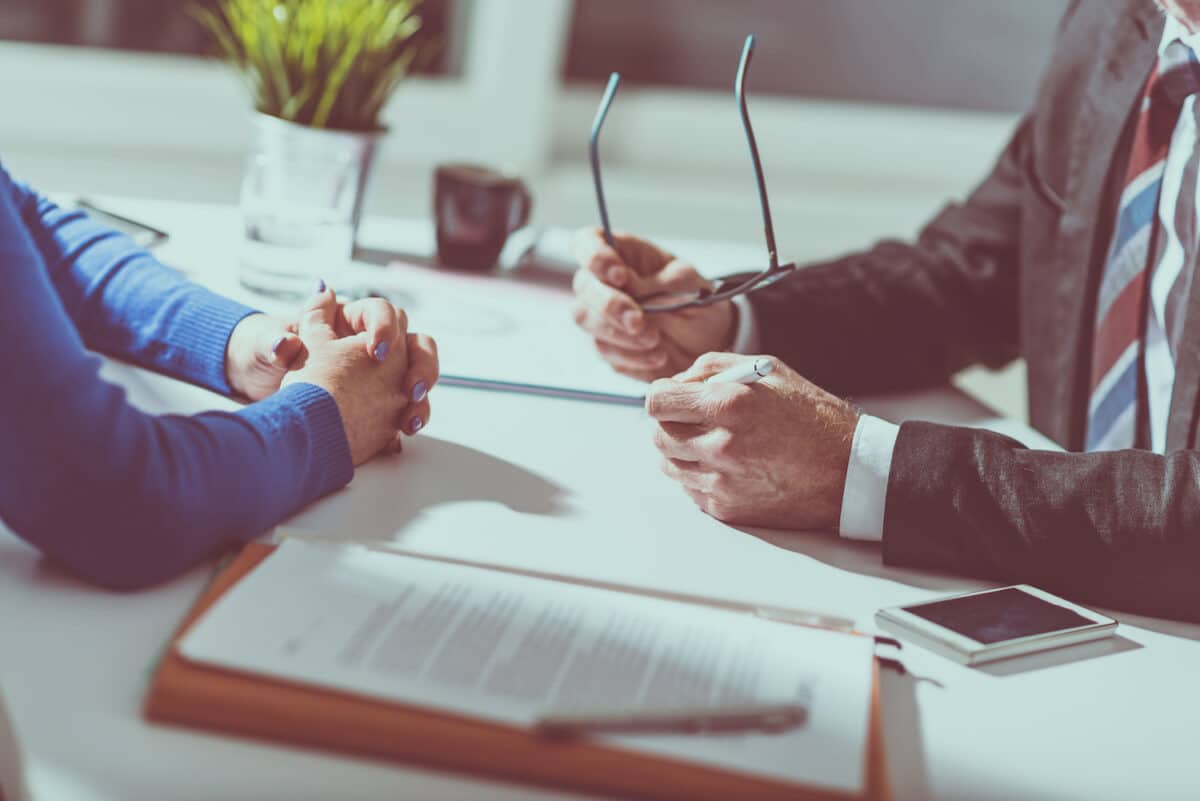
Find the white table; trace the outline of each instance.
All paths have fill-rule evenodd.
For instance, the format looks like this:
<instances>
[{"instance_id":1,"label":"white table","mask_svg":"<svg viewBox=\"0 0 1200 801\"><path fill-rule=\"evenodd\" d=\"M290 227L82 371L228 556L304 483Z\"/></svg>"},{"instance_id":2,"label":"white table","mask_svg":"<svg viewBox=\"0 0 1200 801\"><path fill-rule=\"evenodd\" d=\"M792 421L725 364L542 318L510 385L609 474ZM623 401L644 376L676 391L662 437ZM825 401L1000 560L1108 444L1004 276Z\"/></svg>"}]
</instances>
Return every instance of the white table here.
<instances>
[{"instance_id":1,"label":"white table","mask_svg":"<svg viewBox=\"0 0 1200 801\"><path fill-rule=\"evenodd\" d=\"M828 534L740 531L707 518L658 469L647 421L638 409L440 387L435 392L432 425L400 454L362 467L348 489L309 507L290 523L358 539L390 539L417 550L732 599L827 610L871 627L875 609L981 585L976 582L881 566L878 547L841 541ZM139 709L156 655L211 573L204 566L147 593L115 594L93 589L69 577L10 534L0 529L0 680L21 746L33 798L39 801L129 801L249 799L564 799L578 796L158 726L143 722ZM882 694L888 768L898 799L1139 799L1200 797L1200 627L1119 615L1123 623L1118 641L971 670L909 646L904 659L910 670L944 685L884 673ZM230 210L169 204L124 205L172 231L175 240L163 257L180 261L207 282L229 288L233 280L217 266L238 236ZM127 386L134 402L151 411L192 411L232 404L201 390L121 365L109 365L107 375ZM916 417L966 423L984 421L992 413L960 393L949 389L868 403L871 410L894 419ZM196 270L207 259L212 273Z\"/></svg>"}]
</instances>

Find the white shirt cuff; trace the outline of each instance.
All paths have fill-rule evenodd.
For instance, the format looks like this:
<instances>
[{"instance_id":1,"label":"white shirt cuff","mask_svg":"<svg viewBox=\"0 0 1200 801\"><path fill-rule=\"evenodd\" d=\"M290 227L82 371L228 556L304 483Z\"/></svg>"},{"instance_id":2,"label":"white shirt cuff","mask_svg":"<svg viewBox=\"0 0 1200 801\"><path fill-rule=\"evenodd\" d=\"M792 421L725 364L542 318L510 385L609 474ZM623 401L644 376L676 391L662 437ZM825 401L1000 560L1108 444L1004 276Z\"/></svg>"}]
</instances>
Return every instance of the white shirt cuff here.
<instances>
[{"instance_id":1,"label":"white shirt cuff","mask_svg":"<svg viewBox=\"0 0 1200 801\"><path fill-rule=\"evenodd\" d=\"M847 469L839 527L840 535L849 539L880 542L882 535L888 479L899 427L882 419L863 414L859 418L853 438L851 455Z\"/></svg>"},{"instance_id":2,"label":"white shirt cuff","mask_svg":"<svg viewBox=\"0 0 1200 801\"><path fill-rule=\"evenodd\" d=\"M757 352L760 348L759 333L753 309L745 295L733 297L732 302L737 313L738 320L731 349L732 353L748 354Z\"/></svg>"}]
</instances>

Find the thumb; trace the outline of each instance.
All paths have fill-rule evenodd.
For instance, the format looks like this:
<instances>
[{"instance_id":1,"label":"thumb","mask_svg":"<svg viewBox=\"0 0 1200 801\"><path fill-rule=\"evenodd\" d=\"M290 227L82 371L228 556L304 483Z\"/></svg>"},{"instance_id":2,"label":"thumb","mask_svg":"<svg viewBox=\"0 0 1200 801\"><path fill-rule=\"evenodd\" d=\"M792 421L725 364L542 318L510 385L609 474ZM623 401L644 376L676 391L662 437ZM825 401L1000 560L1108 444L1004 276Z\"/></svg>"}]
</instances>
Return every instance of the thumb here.
<instances>
[{"instance_id":1,"label":"thumb","mask_svg":"<svg viewBox=\"0 0 1200 801\"><path fill-rule=\"evenodd\" d=\"M290 370L297 369L301 361L300 356L304 350L303 342L297 334L290 332L277 336L271 335L264 339L266 361L278 367Z\"/></svg>"},{"instance_id":2,"label":"thumb","mask_svg":"<svg viewBox=\"0 0 1200 801\"><path fill-rule=\"evenodd\" d=\"M323 343L337 339L336 325L339 309L334 291L321 280L318 284L316 293L306 302L300 313L298 323L298 333L303 339L316 343Z\"/></svg>"},{"instance_id":3,"label":"thumb","mask_svg":"<svg viewBox=\"0 0 1200 801\"><path fill-rule=\"evenodd\" d=\"M660 288L673 291L697 290L710 285L709 281L700 275L693 265L687 262L675 258L656 276Z\"/></svg>"},{"instance_id":4,"label":"thumb","mask_svg":"<svg viewBox=\"0 0 1200 801\"><path fill-rule=\"evenodd\" d=\"M673 380L686 383L701 381L753 358L740 354L721 352L709 352L698 357L691 366L682 372L673 376Z\"/></svg>"},{"instance_id":5,"label":"thumb","mask_svg":"<svg viewBox=\"0 0 1200 801\"><path fill-rule=\"evenodd\" d=\"M626 270L622 289L636 298L663 292L680 292L695 291L710 285L709 281L701 276L691 264L675 258L660 271L649 275L642 275L632 270Z\"/></svg>"}]
</instances>

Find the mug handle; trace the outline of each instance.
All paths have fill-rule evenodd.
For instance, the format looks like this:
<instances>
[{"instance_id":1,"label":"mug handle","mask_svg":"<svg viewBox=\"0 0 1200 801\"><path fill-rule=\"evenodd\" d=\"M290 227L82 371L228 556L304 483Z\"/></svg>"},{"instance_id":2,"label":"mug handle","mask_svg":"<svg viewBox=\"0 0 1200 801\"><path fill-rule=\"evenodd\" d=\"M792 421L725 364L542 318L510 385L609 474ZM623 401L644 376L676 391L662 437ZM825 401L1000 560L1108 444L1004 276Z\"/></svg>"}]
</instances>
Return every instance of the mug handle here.
<instances>
[{"instance_id":1,"label":"mug handle","mask_svg":"<svg viewBox=\"0 0 1200 801\"><path fill-rule=\"evenodd\" d=\"M508 233L511 233L525 226L529 220L532 208L532 196L526 184L522 181L517 181L518 198L520 205L519 213L509 228Z\"/></svg>"}]
</instances>

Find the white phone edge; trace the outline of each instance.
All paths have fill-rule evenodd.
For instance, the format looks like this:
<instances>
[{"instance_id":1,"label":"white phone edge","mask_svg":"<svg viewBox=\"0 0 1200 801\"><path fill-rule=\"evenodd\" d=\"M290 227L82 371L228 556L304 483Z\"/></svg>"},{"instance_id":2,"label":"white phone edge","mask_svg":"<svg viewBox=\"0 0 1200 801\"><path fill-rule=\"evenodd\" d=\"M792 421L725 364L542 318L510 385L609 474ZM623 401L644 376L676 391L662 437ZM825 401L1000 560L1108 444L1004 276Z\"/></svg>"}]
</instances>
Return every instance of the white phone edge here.
<instances>
[{"instance_id":1,"label":"white phone edge","mask_svg":"<svg viewBox=\"0 0 1200 801\"><path fill-rule=\"evenodd\" d=\"M971 666L1101 639L1113 635L1118 625L1116 620L1027 584L1019 584L976 591L971 591L925 601L880 609L876 614L876 620L882 627L911 639L917 644L962 664ZM1007 589L1017 589L1044 601L1070 610L1091 621L1086 625L1012 639L990 644L982 643L938 624L907 612L905 608L926 603L937 603Z\"/></svg>"}]
</instances>

